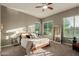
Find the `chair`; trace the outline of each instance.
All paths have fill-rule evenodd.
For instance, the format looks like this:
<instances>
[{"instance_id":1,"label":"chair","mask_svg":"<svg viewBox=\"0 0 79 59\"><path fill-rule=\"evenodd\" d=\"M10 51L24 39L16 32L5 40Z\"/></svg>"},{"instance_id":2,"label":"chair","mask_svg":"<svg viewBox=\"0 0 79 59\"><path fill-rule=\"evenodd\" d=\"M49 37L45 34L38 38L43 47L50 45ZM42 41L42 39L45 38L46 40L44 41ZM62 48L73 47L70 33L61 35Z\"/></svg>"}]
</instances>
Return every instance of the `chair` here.
<instances>
[{"instance_id":1,"label":"chair","mask_svg":"<svg viewBox=\"0 0 79 59\"><path fill-rule=\"evenodd\" d=\"M77 43L73 45L73 49L79 51L79 43Z\"/></svg>"}]
</instances>

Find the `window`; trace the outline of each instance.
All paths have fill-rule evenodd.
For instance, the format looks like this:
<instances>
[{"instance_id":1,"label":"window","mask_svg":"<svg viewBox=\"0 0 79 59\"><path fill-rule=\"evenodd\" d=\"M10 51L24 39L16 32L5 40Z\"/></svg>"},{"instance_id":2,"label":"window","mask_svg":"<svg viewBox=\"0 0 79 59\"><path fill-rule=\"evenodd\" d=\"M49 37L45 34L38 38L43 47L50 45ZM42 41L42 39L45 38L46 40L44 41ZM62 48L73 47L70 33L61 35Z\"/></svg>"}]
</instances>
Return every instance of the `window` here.
<instances>
[{"instance_id":1,"label":"window","mask_svg":"<svg viewBox=\"0 0 79 59\"><path fill-rule=\"evenodd\" d=\"M44 25L44 35L52 35L52 28L53 24L52 21L48 21L50 22L45 22Z\"/></svg>"},{"instance_id":2,"label":"window","mask_svg":"<svg viewBox=\"0 0 79 59\"><path fill-rule=\"evenodd\" d=\"M74 36L78 38L79 38L79 16L75 16L75 32Z\"/></svg>"},{"instance_id":3,"label":"window","mask_svg":"<svg viewBox=\"0 0 79 59\"><path fill-rule=\"evenodd\" d=\"M40 34L40 23L35 23L35 33Z\"/></svg>"},{"instance_id":4,"label":"window","mask_svg":"<svg viewBox=\"0 0 79 59\"><path fill-rule=\"evenodd\" d=\"M79 16L71 16L73 17L68 17L64 18L64 28L63 26L64 30L64 37L73 38L74 36L78 38L79 38L79 23L78 25L79 21Z\"/></svg>"},{"instance_id":5,"label":"window","mask_svg":"<svg viewBox=\"0 0 79 59\"><path fill-rule=\"evenodd\" d=\"M75 18L71 17L66 17L68 18L64 18L64 37L67 37L72 38L73 36L74 24L73 25L74 21L73 19Z\"/></svg>"},{"instance_id":6,"label":"window","mask_svg":"<svg viewBox=\"0 0 79 59\"><path fill-rule=\"evenodd\" d=\"M29 25L28 28L28 32L32 33L35 32L35 25L33 24L34 25Z\"/></svg>"},{"instance_id":7,"label":"window","mask_svg":"<svg viewBox=\"0 0 79 59\"><path fill-rule=\"evenodd\" d=\"M35 34L40 34L40 23L36 23L32 25L29 25L28 28L28 32L37 33Z\"/></svg>"}]
</instances>

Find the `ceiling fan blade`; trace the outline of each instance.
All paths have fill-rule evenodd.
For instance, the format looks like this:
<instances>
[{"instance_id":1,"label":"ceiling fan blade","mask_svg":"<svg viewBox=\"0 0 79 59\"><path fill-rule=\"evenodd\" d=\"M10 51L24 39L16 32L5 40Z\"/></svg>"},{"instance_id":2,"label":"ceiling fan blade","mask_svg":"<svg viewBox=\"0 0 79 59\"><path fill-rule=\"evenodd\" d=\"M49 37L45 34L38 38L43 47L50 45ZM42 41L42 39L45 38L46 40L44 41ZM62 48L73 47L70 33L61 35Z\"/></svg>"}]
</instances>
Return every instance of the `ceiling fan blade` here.
<instances>
[{"instance_id":1,"label":"ceiling fan blade","mask_svg":"<svg viewBox=\"0 0 79 59\"><path fill-rule=\"evenodd\" d=\"M53 8L52 7L48 7L48 9L53 10Z\"/></svg>"},{"instance_id":2,"label":"ceiling fan blade","mask_svg":"<svg viewBox=\"0 0 79 59\"><path fill-rule=\"evenodd\" d=\"M48 3L48 5L54 4L52 3Z\"/></svg>"},{"instance_id":3,"label":"ceiling fan blade","mask_svg":"<svg viewBox=\"0 0 79 59\"><path fill-rule=\"evenodd\" d=\"M44 6L42 6L37 6L34 8L40 8Z\"/></svg>"}]
</instances>

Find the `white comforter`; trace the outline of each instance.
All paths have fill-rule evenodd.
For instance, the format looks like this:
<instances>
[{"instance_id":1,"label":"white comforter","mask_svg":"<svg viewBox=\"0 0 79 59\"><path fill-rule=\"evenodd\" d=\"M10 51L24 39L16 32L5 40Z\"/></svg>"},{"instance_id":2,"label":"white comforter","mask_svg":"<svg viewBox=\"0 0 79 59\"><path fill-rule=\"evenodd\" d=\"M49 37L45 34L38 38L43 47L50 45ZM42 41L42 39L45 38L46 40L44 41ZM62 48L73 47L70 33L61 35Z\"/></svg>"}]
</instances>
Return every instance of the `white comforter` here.
<instances>
[{"instance_id":1,"label":"white comforter","mask_svg":"<svg viewBox=\"0 0 79 59\"><path fill-rule=\"evenodd\" d=\"M33 39L29 39L25 38L27 39L23 38L21 40L21 46L25 48L26 48L27 42L30 41L33 43L33 47L37 47L36 48L39 46L44 46L49 44L49 39L47 38L41 38Z\"/></svg>"}]
</instances>

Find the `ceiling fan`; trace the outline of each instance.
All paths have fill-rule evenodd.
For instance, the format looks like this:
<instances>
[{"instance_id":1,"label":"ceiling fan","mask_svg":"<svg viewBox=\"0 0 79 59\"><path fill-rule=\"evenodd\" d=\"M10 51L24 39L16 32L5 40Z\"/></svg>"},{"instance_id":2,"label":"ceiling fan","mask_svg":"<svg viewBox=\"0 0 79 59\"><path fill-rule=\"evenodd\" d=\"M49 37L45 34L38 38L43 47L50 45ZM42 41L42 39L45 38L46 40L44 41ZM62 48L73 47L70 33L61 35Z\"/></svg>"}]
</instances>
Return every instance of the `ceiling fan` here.
<instances>
[{"instance_id":1,"label":"ceiling fan","mask_svg":"<svg viewBox=\"0 0 79 59\"><path fill-rule=\"evenodd\" d=\"M34 8L42 8L42 11L45 11L47 9L53 10L53 8L49 6L54 3L42 3L42 5L41 6L37 6Z\"/></svg>"}]
</instances>

